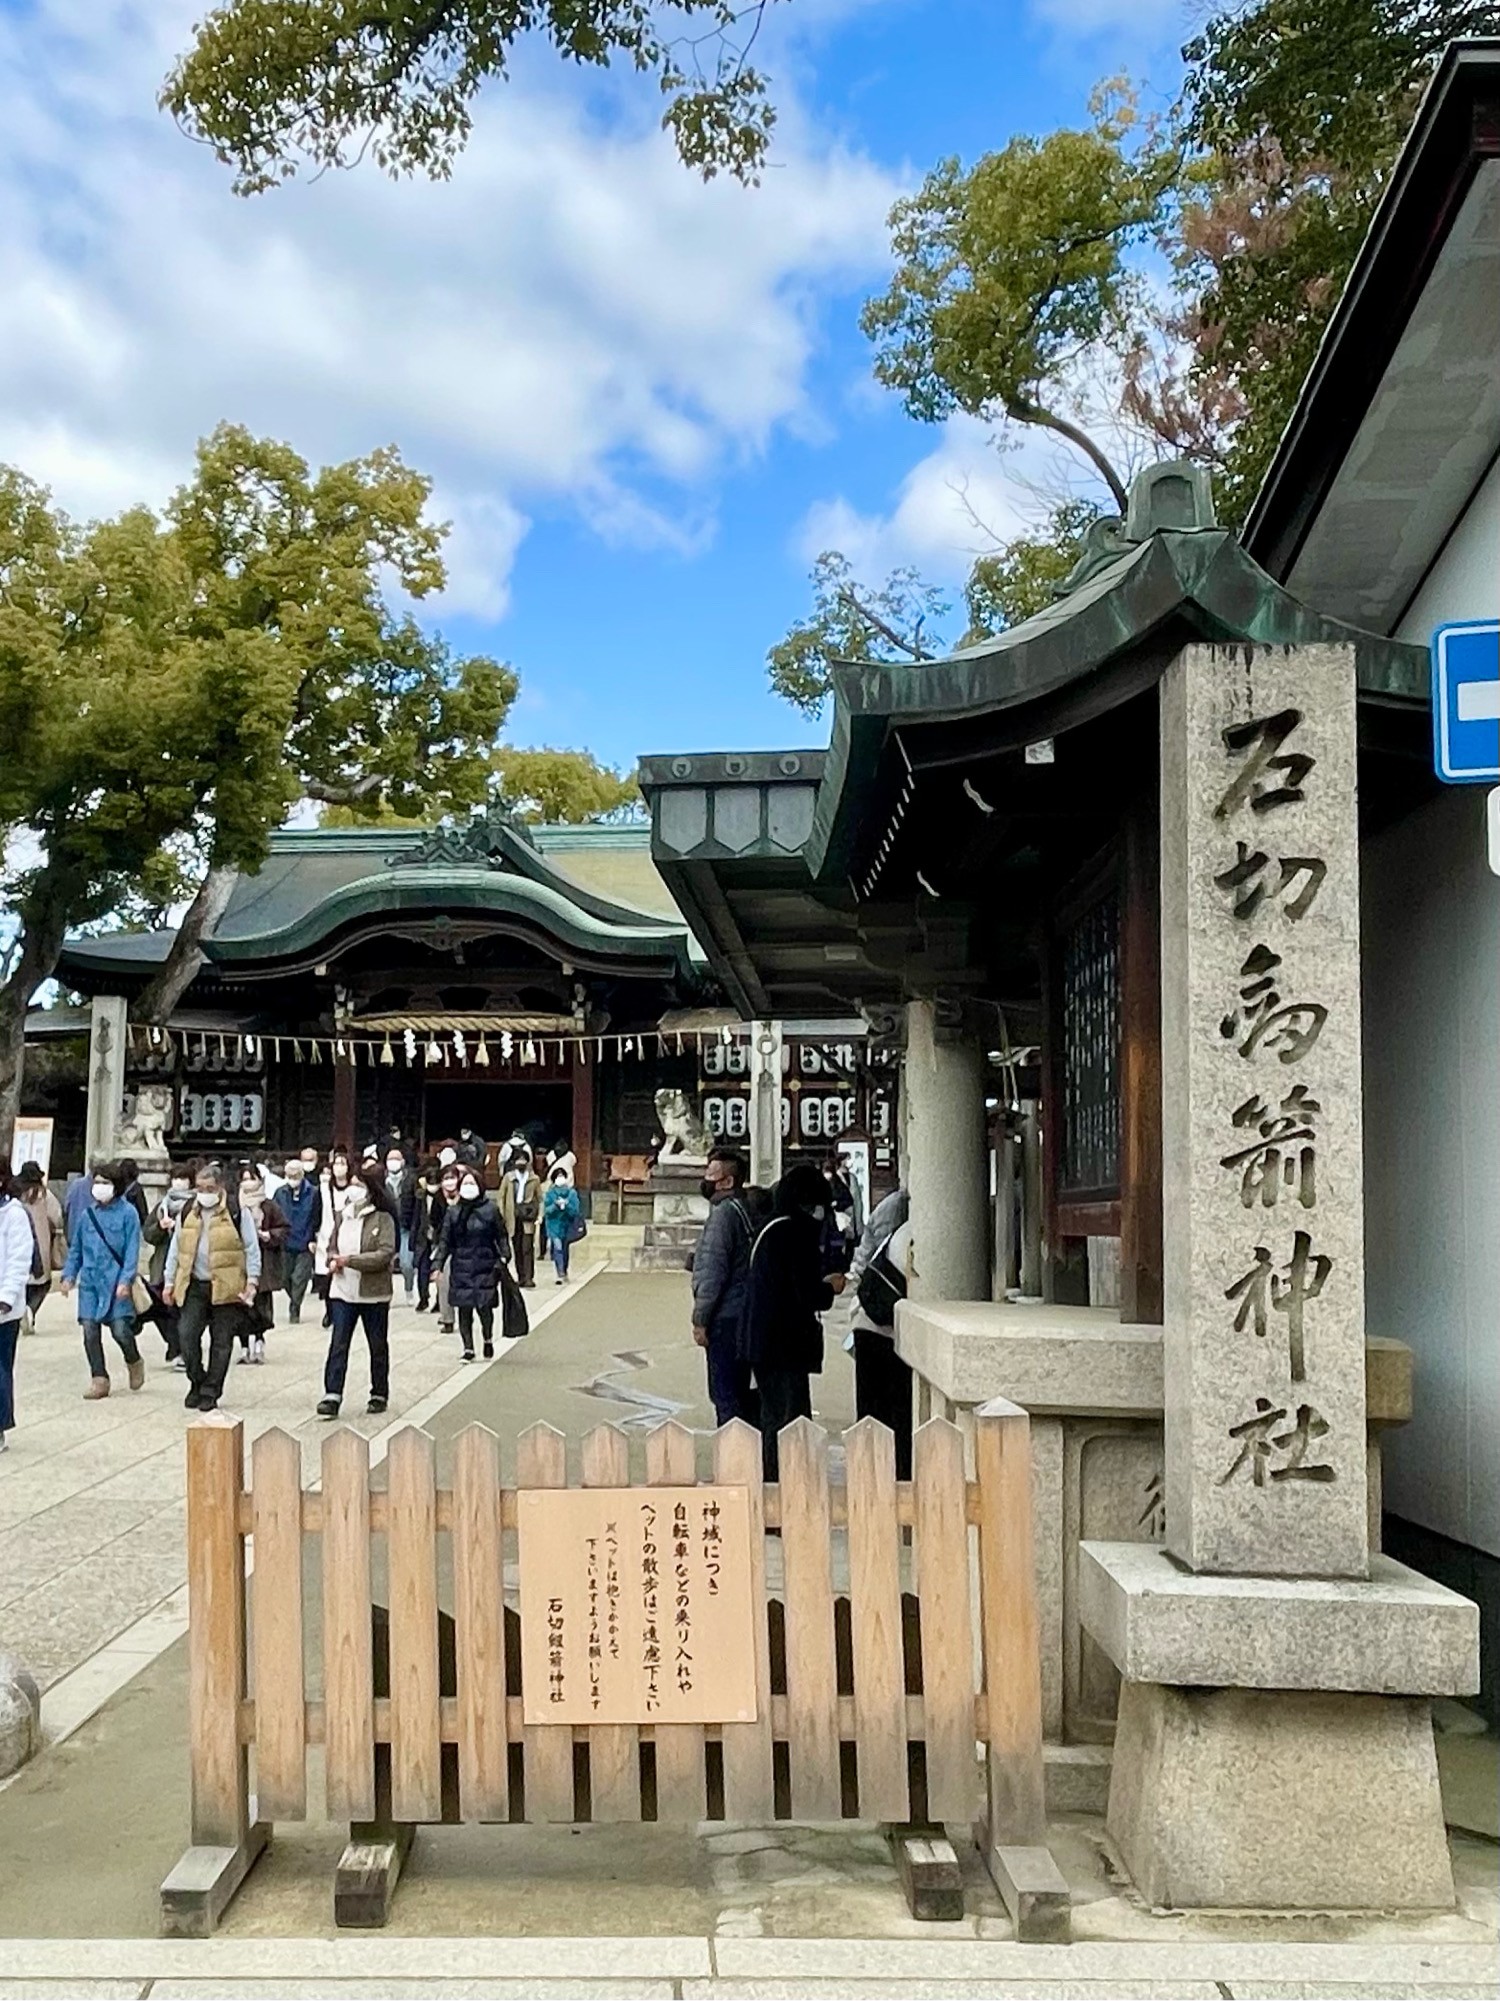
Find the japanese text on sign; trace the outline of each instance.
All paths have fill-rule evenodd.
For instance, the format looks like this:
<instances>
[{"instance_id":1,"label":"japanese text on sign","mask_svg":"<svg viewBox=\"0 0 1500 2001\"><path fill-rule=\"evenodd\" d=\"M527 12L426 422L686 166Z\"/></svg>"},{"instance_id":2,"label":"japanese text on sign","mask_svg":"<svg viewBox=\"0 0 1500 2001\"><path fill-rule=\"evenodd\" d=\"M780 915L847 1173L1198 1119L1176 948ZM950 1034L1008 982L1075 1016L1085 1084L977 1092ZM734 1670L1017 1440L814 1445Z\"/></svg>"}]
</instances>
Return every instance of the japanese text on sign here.
<instances>
[{"instance_id":1,"label":"japanese text on sign","mask_svg":"<svg viewBox=\"0 0 1500 2001\"><path fill-rule=\"evenodd\" d=\"M535 1489L518 1494L523 1705L526 1724L734 1723L756 1720L755 1657L748 1504L743 1488Z\"/></svg>"},{"instance_id":2,"label":"japanese text on sign","mask_svg":"<svg viewBox=\"0 0 1500 2001\"><path fill-rule=\"evenodd\" d=\"M1318 759L1290 745L1303 721L1301 710L1289 708L1224 729L1221 742L1233 774L1214 811L1216 821L1252 825L1253 841L1234 831L1234 853L1212 877L1246 943L1236 992L1220 1023L1220 1035L1251 1073L1274 1057L1277 1069L1301 1065L1315 1050L1329 1015L1326 1004L1292 984L1301 974L1254 931L1277 914L1296 926L1313 906L1328 877L1327 861L1317 855L1268 852L1284 820L1292 836ZM1311 1229L1317 1204L1317 1150L1322 1104L1309 1082L1258 1086L1236 1107L1219 1168L1237 1180L1240 1205L1260 1218L1255 1234L1269 1236L1288 1206L1307 1226L1293 1228L1290 1242L1247 1244L1241 1268L1223 1291L1235 1334L1250 1338L1265 1355L1269 1381L1303 1385L1310 1374L1311 1309L1333 1276L1334 1260L1316 1249ZM1261 1394L1248 1415L1228 1427L1228 1456L1218 1484L1248 1480L1258 1487L1298 1481L1327 1482L1337 1477L1315 1449L1330 1427L1311 1404Z\"/></svg>"}]
</instances>

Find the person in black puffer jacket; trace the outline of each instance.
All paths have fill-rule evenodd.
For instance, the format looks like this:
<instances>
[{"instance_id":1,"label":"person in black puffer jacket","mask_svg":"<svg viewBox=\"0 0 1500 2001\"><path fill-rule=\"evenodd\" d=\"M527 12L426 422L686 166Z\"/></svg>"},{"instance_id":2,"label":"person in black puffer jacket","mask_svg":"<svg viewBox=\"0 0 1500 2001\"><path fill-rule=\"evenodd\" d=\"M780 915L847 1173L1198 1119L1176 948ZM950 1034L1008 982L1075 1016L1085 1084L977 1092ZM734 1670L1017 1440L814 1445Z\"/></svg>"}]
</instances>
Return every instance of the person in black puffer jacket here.
<instances>
[{"instance_id":1,"label":"person in black puffer jacket","mask_svg":"<svg viewBox=\"0 0 1500 2001\"><path fill-rule=\"evenodd\" d=\"M842 1272L828 1273L823 1241L829 1191L821 1173L808 1163L790 1168L773 1190L774 1213L755 1241L750 1261L746 1307L749 1357L761 1401L764 1478L778 1479L778 1432L797 1417L811 1415L810 1376L823 1368L823 1335L818 1315L829 1308L846 1283Z\"/></svg>"},{"instance_id":2,"label":"person in black puffer jacket","mask_svg":"<svg viewBox=\"0 0 1500 2001\"><path fill-rule=\"evenodd\" d=\"M486 1195L475 1170L471 1166L462 1171L457 1200L444 1214L436 1261L440 1268L446 1268L449 1307L456 1309L464 1359L474 1360L474 1318L477 1310L485 1358L493 1357L494 1311L499 1299L500 1268L510 1257L510 1242L495 1203Z\"/></svg>"}]
</instances>

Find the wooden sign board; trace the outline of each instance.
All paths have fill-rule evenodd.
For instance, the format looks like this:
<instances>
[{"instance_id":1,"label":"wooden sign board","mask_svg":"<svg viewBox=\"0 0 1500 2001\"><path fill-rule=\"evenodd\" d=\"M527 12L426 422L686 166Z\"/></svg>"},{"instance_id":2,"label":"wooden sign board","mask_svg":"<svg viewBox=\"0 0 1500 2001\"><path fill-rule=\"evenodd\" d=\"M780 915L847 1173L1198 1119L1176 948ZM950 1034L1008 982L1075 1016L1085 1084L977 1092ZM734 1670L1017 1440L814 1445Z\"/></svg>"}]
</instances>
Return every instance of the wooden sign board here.
<instances>
[{"instance_id":1,"label":"wooden sign board","mask_svg":"<svg viewBox=\"0 0 1500 2001\"><path fill-rule=\"evenodd\" d=\"M49 1175L54 1132L54 1121L52 1117L18 1117L14 1120L11 1162L12 1173L17 1172L26 1162L35 1162L41 1167L44 1178Z\"/></svg>"},{"instance_id":2,"label":"wooden sign board","mask_svg":"<svg viewBox=\"0 0 1500 2001\"><path fill-rule=\"evenodd\" d=\"M737 1723L757 1720L749 1514L743 1487L677 1487L522 1490L518 1498L523 1700L525 1725Z\"/></svg>"}]
</instances>

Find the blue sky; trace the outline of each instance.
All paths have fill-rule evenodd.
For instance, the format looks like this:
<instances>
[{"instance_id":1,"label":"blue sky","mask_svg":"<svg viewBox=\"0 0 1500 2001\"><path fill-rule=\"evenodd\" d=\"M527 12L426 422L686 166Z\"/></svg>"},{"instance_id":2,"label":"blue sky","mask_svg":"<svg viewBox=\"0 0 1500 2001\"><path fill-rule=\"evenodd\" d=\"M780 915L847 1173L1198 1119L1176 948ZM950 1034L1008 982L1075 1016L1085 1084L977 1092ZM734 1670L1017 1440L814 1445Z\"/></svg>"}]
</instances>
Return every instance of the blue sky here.
<instances>
[{"instance_id":1,"label":"blue sky","mask_svg":"<svg viewBox=\"0 0 1500 2001\"><path fill-rule=\"evenodd\" d=\"M760 44L782 113L771 167L759 191L698 184L655 131L657 103L630 79L574 78L532 53L482 101L472 146L448 185L391 184L371 169L238 202L223 170L154 111L154 89L201 0L0 0L0 455L45 481L80 516L163 498L186 472L195 437L225 417L286 438L314 460L393 442L436 482L435 508L454 523L449 594L423 612L459 646L511 659L523 678L511 740L584 746L620 765L644 751L821 742L823 732L766 688L764 653L807 604L806 571L818 548L837 542L873 571L906 560L956 586L980 541L957 496L1004 532L1036 502L974 426L919 427L872 383L857 310L886 272L885 209L944 153L973 157L1015 134L1079 121L1098 78L1128 69L1153 104L1171 98L1188 10L1168 0L785 0Z\"/></svg>"}]
</instances>

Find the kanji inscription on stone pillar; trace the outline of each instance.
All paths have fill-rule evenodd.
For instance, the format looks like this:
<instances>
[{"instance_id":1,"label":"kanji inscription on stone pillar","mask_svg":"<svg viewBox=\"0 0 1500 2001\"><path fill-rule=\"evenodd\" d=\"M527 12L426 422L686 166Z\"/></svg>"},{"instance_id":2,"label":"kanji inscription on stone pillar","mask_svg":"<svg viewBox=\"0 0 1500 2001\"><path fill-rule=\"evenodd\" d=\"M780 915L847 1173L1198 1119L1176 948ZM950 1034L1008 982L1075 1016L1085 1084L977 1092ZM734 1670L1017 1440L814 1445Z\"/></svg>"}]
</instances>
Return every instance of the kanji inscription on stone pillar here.
<instances>
[{"instance_id":1,"label":"kanji inscription on stone pillar","mask_svg":"<svg viewBox=\"0 0 1500 2001\"><path fill-rule=\"evenodd\" d=\"M1172 662L1161 684L1162 1016L1167 1548L1193 1571L1358 1578L1368 1573L1365 1411L1355 667L1353 649L1318 644L1297 649L1189 647Z\"/></svg>"}]
</instances>

